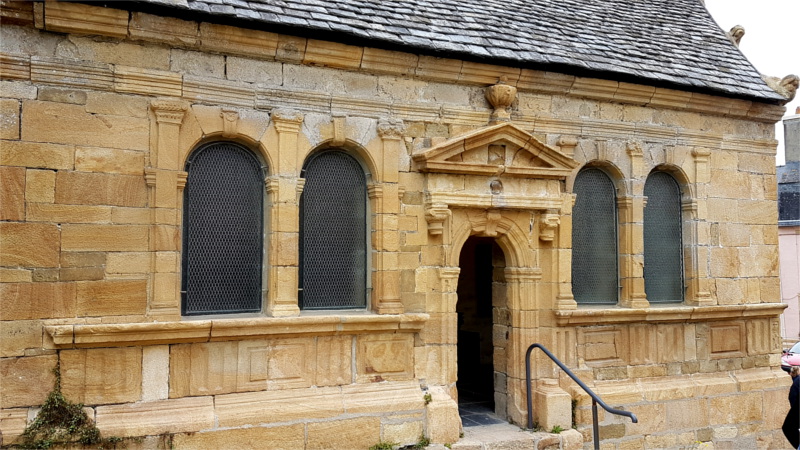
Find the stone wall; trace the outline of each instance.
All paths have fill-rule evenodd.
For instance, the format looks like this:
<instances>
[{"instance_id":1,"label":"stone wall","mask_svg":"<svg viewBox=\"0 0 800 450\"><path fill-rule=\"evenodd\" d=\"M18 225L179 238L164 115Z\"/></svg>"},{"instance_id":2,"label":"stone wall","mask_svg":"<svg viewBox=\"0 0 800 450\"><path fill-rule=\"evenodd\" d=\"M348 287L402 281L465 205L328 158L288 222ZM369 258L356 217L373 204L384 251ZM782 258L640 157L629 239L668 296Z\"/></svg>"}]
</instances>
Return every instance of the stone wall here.
<instances>
[{"instance_id":1,"label":"stone wall","mask_svg":"<svg viewBox=\"0 0 800 450\"><path fill-rule=\"evenodd\" d=\"M602 414L603 444L609 448L658 447L710 441L777 446L788 378L777 370L780 346L774 122L782 115L782 107L661 88L401 53L78 4L3 2L0 57L0 169L3 181L0 191L0 384L0 426L5 444L18 436L54 381L50 369L60 365L65 395L88 406L103 433L137 436L173 434L176 448L215 446L228 441L282 443L285 448L365 448L381 440L413 444L423 432L440 443L457 441L459 422L455 415L457 353L456 292L461 247L470 235L496 238L505 260L497 301L505 305L494 344L499 413L519 424L525 423L524 354L529 343L542 342L612 404L638 413L638 425ZM181 210L186 158L197 145L222 140L236 141L260 155L268 167L264 313L245 317L210 317L184 321L180 315ZM368 169L372 238L372 291L367 312L325 315L301 313L297 307L300 170L307 155L326 146L342 148L357 156ZM618 184L622 294L617 308L578 307L571 295L571 190L576 172L587 163L604 166ZM642 289L642 221L644 180L653 167L669 168L683 188L686 302L651 308ZM535 356L535 376L554 393L553 378L578 401L576 419L587 443L591 440L591 413L586 398L541 355ZM517 89L508 123L499 121L484 92L501 78Z\"/></svg>"}]
</instances>

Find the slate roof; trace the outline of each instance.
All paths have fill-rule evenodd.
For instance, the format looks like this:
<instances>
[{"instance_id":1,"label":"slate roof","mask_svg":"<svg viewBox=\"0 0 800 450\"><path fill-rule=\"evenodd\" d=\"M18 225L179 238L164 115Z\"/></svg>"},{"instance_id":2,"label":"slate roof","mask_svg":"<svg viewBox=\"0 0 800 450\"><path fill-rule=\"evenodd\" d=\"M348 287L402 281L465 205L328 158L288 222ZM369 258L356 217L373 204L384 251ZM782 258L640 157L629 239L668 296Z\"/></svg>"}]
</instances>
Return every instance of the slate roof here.
<instances>
[{"instance_id":1,"label":"slate roof","mask_svg":"<svg viewBox=\"0 0 800 450\"><path fill-rule=\"evenodd\" d=\"M268 30L276 27L309 37L323 36L350 43L465 59L494 64L548 70L657 85L775 103L786 101L762 81L757 70L727 38L699 0L236 0L138 0L143 2L209 14L204 20L235 19L251 22L248 26Z\"/></svg>"}]
</instances>

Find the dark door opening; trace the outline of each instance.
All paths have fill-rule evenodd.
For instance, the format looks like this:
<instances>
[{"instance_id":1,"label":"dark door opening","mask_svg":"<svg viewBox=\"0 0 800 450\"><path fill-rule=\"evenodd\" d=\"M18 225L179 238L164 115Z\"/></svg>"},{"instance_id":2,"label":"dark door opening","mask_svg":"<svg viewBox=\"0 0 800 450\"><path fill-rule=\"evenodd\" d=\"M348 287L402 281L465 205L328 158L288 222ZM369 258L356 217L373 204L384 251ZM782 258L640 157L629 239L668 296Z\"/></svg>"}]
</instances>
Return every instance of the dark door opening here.
<instances>
[{"instance_id":1,"label":"dark door opening","mask_svg":"<svg viewBox=\"0 0 800 450\"><path fill-rule=\"evenodd\" d=\"M464 426L486 424L487 418L479 415L495 412L495 371L494 362L495 344L493 340L493 282L502 280L503 252L492 238L470 237L463 246L460 257L460 272L457 291L458 299L456 310L458 317L458 373L457 388L460 409ZM500 274L495 274L498 267Z\"/></svg>"}]
</instances>

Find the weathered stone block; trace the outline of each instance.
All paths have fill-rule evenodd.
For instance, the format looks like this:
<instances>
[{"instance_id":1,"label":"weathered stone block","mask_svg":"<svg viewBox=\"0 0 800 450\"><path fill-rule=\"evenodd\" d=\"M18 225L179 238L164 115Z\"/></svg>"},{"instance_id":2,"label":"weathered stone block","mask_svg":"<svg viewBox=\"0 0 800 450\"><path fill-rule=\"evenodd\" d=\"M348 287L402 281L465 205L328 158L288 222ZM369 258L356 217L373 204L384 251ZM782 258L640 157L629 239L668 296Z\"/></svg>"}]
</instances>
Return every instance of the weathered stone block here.
<instances>
[{"instance_id":1,"label":"weathered stone block","mask_svg":"<svg viewBox=\"0 0 800 450\"><path fill-rule=\"evenodd\" d=\"M141 362L142 366L141 375L142 379L141 398L142 401L150 401L163 400L169 398L169 368L170 358L168 345L159 345L143 347Z\"/></svg>"},{"instance_id":2,"label":"weathered stone block","mask_svg":"<svg viewBox=\"0 0 800 450\"><path fill-rule=\"evenodd\" d=\"M440 387L431 387L429 392L431 396L431 402L426 405L426 425L427 435L432 443L447 444L456 442L459 439L461 430L461 420L458 411L458 404Z\"/></svg>"},{"instance_id":3,"label":"weathered stone block","mask_svg":"<svg viewBox=\"0 0 800 450\"><path fill-rule=\"evenodd\" d=\"M42 347L42 336L43 330L41 321L35 320L25 320L7 321L0 321L0 357L24 356L26 349Z\"/></svg>"},{"instance_id":4,"label":"weathered stone block","mask_svg":"<svg viewBox=\"0 0 800 450\"><path fill-rule=\"evenodd\" d=\"M127 36L128 15L127 11L109 8L69 3L56 3L46 5L46 29L58 32L112 36L122 38Z\"/></svg>"},{"instance_id":5,"label":"weathered stone block","mask_svg":"<svg viewBox=\"0 0 800 450\"><path fill-rule=\"evenodd\" d=\"M361 417L359 418L339 420L327 422L309 423L307 427L307 440L306 449L345 450L356 448L367 448L380 442L380 417Z\"/></svg>"},{"instance_id":6,"label":"weathered stone block","mask_svg":"<svg viewBox=\"0 0 800 450\"><path fill-rule=\"evenodd\" d=\"M763 403L762 392L751 392L743 394L712 398L709 401L709 421L713 424L733 424L757 421L762 420Z\"/></svg>"},{"instance_id":7,"label":"weathered stone block","mask_svg":"<svg viewBox=\"0 0 800 450\"><path fill-rule=\"evenodd\" d=\"M55 198L55 184L56 172L51 170L40 170L30 169L26 171L25 194L25 198L27 202L36 202L53 203Z\"/></svg>"},{"instance_id":8,"label":"weathered stone block","mask_svg":"<svg viewBox=\"0 0 800 450\"><path fill-rule=\"evenodd\" d=\"M135 39L148 40L157 42L182 46L193 46L197 44L199 36L198 24L194 22L136 12L131 14L129 26L129 33L131 38Z\"/></svg>"},{"instance_id":9,"label":"weathered stone block","mask_svg":"<svg viewBox=\"0 0 800 450\"><path fill-rule=\"evenodd\" d=\"M172 49L170 69L175 72L199 76L204 76L218 78L224 78L225 74L225 57L222 55L211 54L200 52L177 49Z\"/></svg>"},{"instance_id":10,"label":"weathered stone block","mask_svg":"<svg viewBox=\"0 0 800 450\"><path fill-rule=\"evenodd\" d=\"M23 105L22 126L22 139L28 141L41 141L65 144L71 144L145 151L149 150L149 121L145 119L119 116L88 114L83 106L59 103L31 101L25 101Z\"/></svg>"},{"instance_id":11,"label":"weathered stone block","mask_svg":"<svg viewBox=\"0 0 800 450\"><path fill-rule=\"evenodd\" d=\"M85 147L78 147L75 151L75 167L76 171L91 172L116 173L134 175L142 175L144 171L144 153L142 152L103 148Z\"/></svg>"},{"instance_id":12,"label":"weathered stone block","mask_svg":"<svg viewBox=\"0 0 800 450\"><path fill-rule=\"evenodd\" d=\"M101 173L69 172L59 171L56 180L56 194L55 199L57 203L72 204L105 205L137 207L144 207L147 203L147 190L144 177L138 176Z\"/></svg>"},{"instance_id":13,"label":"weathered stone block","mask_svg":"<svg viewBox=\"0 0 800 450\"><path fill-rule=\"evenodd\" d=\"M76 288L74 283L1 283L0 288L0 301L2 305L0 309L0 320L17 320L72 317L75 313Z\"/></svg>"},{"instance_id":14,"label":"weathered stone block","mask_svg":"<svg viewBox=\"0 0 800 450\"><path fill-rule=\"evenodd\" d=\"M177 450L204 449L217 449L234 447L243 449L248 448L260 448L266 445L271 449L278 450L292 450L305 448L305 424L296 424L287 426L265 427L255 427L225 430L216 430L212 432L205 432L175 435L172 442L173 448Z\"/></svg>"},{"instance_id":15,"label":"weathered stone block","mask_svg":"<svg viewBox=\"0 0 800 450\"><path fill-rule=\"evenodd\" d=\"M107 280L105 281L89 281L77 283L77 316L103 316L145 314L147 302L147 280Z\"/></svg>"},{"instance_id":16,"label":"weathered stone block","mask_svg":"<svg viewBox=\"0 0 800 450\"><path fill-rule=\"evenodd\" d=\"M0 226L0 265L7 266L38 267L58 267L60 244L58 228L56 225L36 223L22 223L2 222Z\"/></svg>"},{"instance_id":17,"label":"weathered stone block","mask_svg":"<svg viewBox=\"0 0 800 450\"><path fill-rule=\"evenodd\" d=\"M44 355L28 357L0 359L0 383L3 387L0 391L0 409L24 406L34 406L41 405L54 385L55 379L52 369L56 368L57 360L57 355Z\"/></svg>"},{"instance_id":18,"label":"weathered stone block","mask_svg":"<svg viewBox=\"0 0 800 450\"><path fill-rule=\"evenodd\" d=\"M26 185L26 170L21 167L9 167L5 166L0 168L0 177L3 181L0 184L0 220L19 221L24 220L25 214L25 206L24 201Z\"/></svg>"},{"instance_id":19,"label":"weathered stone block","mask_svg":"<svg viewBox=\"0 0 800 450\"><path fill-rule=\"evenodd\" d=\"M413 377L413 338L411 334L378 335L365 335L357 337L358 343L356 359L357 377L358 382L397 380L405 380Z\"/></svg>"},{"instance_id":20,"label":"weathered stone block","mask_svg":"<svg viewBox=\"0 0 800 450\"><path fill-rule=\"evenodd\" d=\"M115 252L107 254L106 272L110 273L146 273L150 272L151 256L150 252Z\"/></svg>"},{"instance_id":21,"label":"weathered stone block","mask_svg":"<svg viewBox=\"0 0 800 450\"><path fill-rule=\"evenodd\" d=\"M75 205L70 205L46 203L29 203L27 210L27 218L29 221L63 223L109 223L111 220L111 207L105 206Z\"/></svg>"},{"instance_id":22,"label":"weathered stone block","mask_svg":"<svg viewBox=\"0 0 800 450\"><path fill-rule=\"evenodd\" d=\"M67 224L62 226L62 249L68 251L148 251L148 227L139 225L101 225Z\"/></svg>"},{"instance_id":23,"label":"weathered stone block","mask_svg":"<svg viewBox=\"0 0 800 450\"><path fill-rule=\"evenodd\" d=\"M424 406L423 394L417 382L403 382L402 383L362 384L346 385L342 387L345 412L349 414L362 413L371 413L422 410Z\"/></svg>"},{"instance_id":24,"label":"weathered stone block","mask_svg":"<svg viewBox=\"0 0 800 450\"><path fill-rule=\"evenodd\" d=\"M27 426L28 418L28 408L9 409L5 408L0 413L0 429L3 432L2 439L0 439L0 445L7 446L14 443L20 443L16 441L24 431Z\"/></svg>"},{"instance_id":25,"label":"weathered stone block","mask_svg":"<svg viewBox=\"0 0 800 450\"><path fill-rule=\"evenodd\" d=\"M275 57L278 43L278 34L254 30L247 30L240 28L203 22L200 26L200 47L205 50L227 53L242 54L262 58L270 59Z\"/></svg>"},{"instance_id":26,"label":"weathered stone block","mask_svg":"<svg viewBox=\"0 0 800 450\"><path fill-rule=\"evenodd\" d=\"M217 395L214 402L214 410L220 427L235 427L249 424L283 422L304 419L317 419L334 417L344 413L342 396L339 387L270 391Z\"/></svg>"},{"instance_id":27,"label":"weathered stone block","mask_svg":"<svg viewBox=\"0 0 800 450\"><path fill-rule=\"evenodd\" d=\"M211 343L185 344L172 346L170 356L170 397L179 397L193 395L206 395L236 392L238 371L238 342L215 342Z\"/></svg>"},{"instance_id":28,"label":"weathered stone block","mask_svg":"<svg viewBox=\"0 0 800 450\"><path fill-rule=\"evenodd\" d=\"M0 283L7 283L28 282L32 282L32 271L24 269L18 269L0 268Z\"/></svg>"},{"instance_id":29,"label":"weathered stone block","mask_svg":"<svg viewBox=\"0 0 800 450\"><path fill-rule=\"evenodd\" d=\"M20 166L32 168L63 169L72 169L73 165L74 151L74 147L70 146L45 143L13 141L4 141L0 147L0 164L10 166Z\"/></svg>"},{"instance_id":30,"label":"weathered stone block","mask_svg":"<svg viewBox=\"0 0 800 450\"><path fill-rule=\"evenodd\" d=\"M164 433L194 432L212 428L214 424L214 402L212 397L191 397L187 398L119 405L100 406L96 408L96 423L101 432L108 435L127 436L137 436L156 435Z\"/></svg>"},{"instance_id":31,"label":"weathered stone block","mask_svg":"<svg viewBox=\"0 0 800 450\"><path fill-rule=\"evenodd\" d=\"M0 139L19 139L20 130L19 125L20 105L18 101L14 99L0 99Z\"/></svg>"},{"instance_id":32,"label":"weathered stone block","mask_svg":"<svg viewBox=\"0 0 800 450\"><path fill-rule=\"evenodd\" d=\"M316 339L316 380L315 385L320 386L330 386L350 384L353 380L352 371L352 344L353 338L349 336L321 336Z\"/></svg>"},{"instance_id":33,"label":"weathered stone block","mask_svg":"<svg viewBox=\"0 0 800 450\"><path fill-rule=\"evenodd\" d=\"M62 388L64 395L72 401L91 405L133 402L140 400L142 384L142 347L124 347L111 349L91 349L65 350L60 353L61 360Z\"/></svg>"}]
</instances>

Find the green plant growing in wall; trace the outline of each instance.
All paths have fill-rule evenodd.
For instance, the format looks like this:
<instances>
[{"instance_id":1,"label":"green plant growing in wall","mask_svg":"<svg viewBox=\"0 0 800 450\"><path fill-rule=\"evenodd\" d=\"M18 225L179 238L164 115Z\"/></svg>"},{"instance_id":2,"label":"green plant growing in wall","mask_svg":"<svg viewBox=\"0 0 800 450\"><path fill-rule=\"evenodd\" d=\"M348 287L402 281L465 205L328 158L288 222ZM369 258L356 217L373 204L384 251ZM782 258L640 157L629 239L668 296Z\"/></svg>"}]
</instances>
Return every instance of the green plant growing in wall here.
<instances>
[{"instance_id":1,"label":"green plant growing in wall","mask_svg":"<svg viewBox=\"0 0 800 450\"><path fill-rule=\"evenodd\" d=\"M565 430L560 425L556 425L551 429L550 433L554 434L558 434Z\"/></svg>"},{"instance_id":2,"label":"green plant growing in wall","mask_svg":"<svg viewBox=\"0 0 800 450\"><path fill-rule=\"evenodd\" d=\"M37 417L26 428L21 435L19 444L13 444L11 448L47 449L53 447L69 447L76 444L86 446L97 446L97 448L115 448L127 438L111 437L103 438L98 429L84 411L82 404L74 403L65 398L61 391L61 376L58 364L53 370L55 377L54 387L45 400Z\"/></svg>"},{"instance_id":3,"label":"green plant growing in wall","mask_svg":"<svg viewBox=\"0 0 800 450\"><path fill-rule=\"evenodd\" d=\"M386 442L382 441L370 447L369 446L369 450L393 450L394 447L399 445L399 443L395 442Z\"/></svg>"},{"instance_id":4,"label":"green plant growing in wall","mask_svg":"<svg viewBox=\"0 0 800 450\"><path fill-rule=\"evenodd\" d=\"M424 396L424 400L426 406L432 402L432 395L430 394L425 394Z\"/></svg>"}]
</instances>

